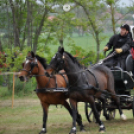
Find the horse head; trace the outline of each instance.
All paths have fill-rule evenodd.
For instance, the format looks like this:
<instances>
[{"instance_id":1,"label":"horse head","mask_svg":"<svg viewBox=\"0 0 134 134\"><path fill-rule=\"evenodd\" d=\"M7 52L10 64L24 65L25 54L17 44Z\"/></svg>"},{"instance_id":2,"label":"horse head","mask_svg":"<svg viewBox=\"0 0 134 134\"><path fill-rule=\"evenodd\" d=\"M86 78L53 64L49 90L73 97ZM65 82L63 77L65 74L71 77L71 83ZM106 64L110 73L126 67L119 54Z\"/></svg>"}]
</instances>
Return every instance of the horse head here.
<instances>
[{"instance_id":1,"label":"horse head","mask_svg":"<svg viewBox=\"0 0 134 134\"><path fill-rule=\"evenodd\" d=\"M64 48L63 47L59 47L58 51L57 52L52 58L50 63L47 68L46 76L48 76L48 72L49 72L53 73L58 72L63 69L64 61L64 55L63 57L64 52Z\"/></svg>"},{"instance_id":2,"label":"horse head","mask_svg":"<svg viewBox=\"0 0 134 134\"><path fill-rule=\"evenodd\" d=\"M63 69L64 70L67 72L65 73L70 72L75 72L80 70L83 69L83 66L81 65L80 64L75 57L74 57L69 53L63 50L65 49L63 47L59 47L58 51L57 52L52 59L49 66L48 65L47 71L50 70L52 71L50 72L58 72Z\"/></svg>"},{"instance_id":3,"label":"horse head","mask_svg":"<svg viewBox=\"0 0 134 134\"><path fill-rule=\"evenodd\" d=\"M25 59L24 63L22 63L22 67L24 68L20 71L19 77L21 81L27 81L29 77L30 78L33 74L37 74L38 72L38 62L36 57L34 53L35 52L30 51L32 52L28 52L27 57Z\"/></svg>"}]
</instances>

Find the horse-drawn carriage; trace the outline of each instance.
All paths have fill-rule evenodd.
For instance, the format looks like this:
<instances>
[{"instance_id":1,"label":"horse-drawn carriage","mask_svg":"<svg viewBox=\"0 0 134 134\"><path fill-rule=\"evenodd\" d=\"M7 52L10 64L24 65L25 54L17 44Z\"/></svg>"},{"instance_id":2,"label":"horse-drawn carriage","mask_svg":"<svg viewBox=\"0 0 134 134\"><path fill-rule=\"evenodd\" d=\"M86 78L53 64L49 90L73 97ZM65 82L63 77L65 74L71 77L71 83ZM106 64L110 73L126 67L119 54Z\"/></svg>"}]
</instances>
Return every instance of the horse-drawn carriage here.
<instances>
[{"instance_id":1,"label":"horse-drawn carriage","mask_svg":"<svg viewBox=\"0 0 134 134\"><path fill-rule=\"evenodd\" d=\"M134 117L134 91L133 93L134 85L134 78L132 72L131 72L133 67L132 64L132 57L133 56L129 55L127 60L126 61L126 67L127 71L123 71L120 67L115 67L111 68L111 72L112 72L114 77L115 91L117 95L120 99L120 104L122 109L132 110L133 115ZM109 115L109 120L112 119L114 119L115 115L115 111L117 108L117 107L111 99L110 95L105 95L106 99L106 104L107 112ZM92 114L92 110L90 108L90 104L86 103L85 104L85 110L86 116L89 122L94 121L94 116ZM99 112L100 114L103 107L100 101L98 100L96 100L96 105Z\"/></svg>"},{"instance_id":2,"label":"horse-drawn carriage","mask_svg":"<svg viewBox=\"0 0 134 134\"><path fill-rule=\"evenodd\" d=\"M43 110L43 128L40 134L46 133L46 123L49 105L54 104L54 105L61 104L68 110L70 114L73 118L73 126L70 132L70 134L76 133L76 120L82 132L84 129L82 122L82 119L77 110L77 102L89 102L85 104L85 111L88 121L91 122L91 118L92 113L94 113L96 120L100 127L99 131L101 132L105 131L105 127L103 123L98 115L98 111L100 114L103 109L105 114L106 111L110 118L115 116L115 110L119 108L119 112L122 119L126 118L121 109L132 109L133 114L134 116L134 97L131 92L134 86L134 80L128 71L123 71L120 67L115 67L110 70L102 64L92 68L92 69L85 68L81 65L79 63L71 54L65 51L62 47L52 59L49 66L47 66L45 59L40 57L36 55L32 52L28 53L25 63L23 64L23 68L19 76L21 81L25 81L29 77L36 77L38 87L39 88L35 90L42 104ZM58 75L53 75L53 72L58 71L63 69L67 72L63 72L56 74ZM66 101L67 97L70 99L71 107L69 105ZM97 86L99 81L103 86L101 87ZM106 101L100 99L102 94ZM66 79L70 79L69 86ZM94 100L94 95L96 95L97 101ZM103 77L105 80L101 81ZM106 104L104 108L104 103ZM67 65L65 66L65 62ZM52 99L50 102L50 98ZM98 98L97 96L98 93Z\"/></svg>"}]
</instances>

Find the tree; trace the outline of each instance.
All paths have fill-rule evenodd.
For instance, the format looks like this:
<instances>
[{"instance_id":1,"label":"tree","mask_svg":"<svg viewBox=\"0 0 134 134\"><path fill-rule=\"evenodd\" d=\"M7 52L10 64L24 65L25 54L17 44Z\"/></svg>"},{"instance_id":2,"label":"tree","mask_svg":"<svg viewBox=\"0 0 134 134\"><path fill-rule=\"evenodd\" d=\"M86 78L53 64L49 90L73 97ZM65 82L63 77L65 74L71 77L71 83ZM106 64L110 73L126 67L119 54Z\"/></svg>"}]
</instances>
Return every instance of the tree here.
<instances>
[{"instance_id":1,"label":"tree","mask_svg":"<svg viewBox=\"0 0 134 134\"><path fill-rule=\"evenodd\" d=\"M32 2L29 0L26 1L27 5L27 19L26 23L27 31L27 46L30 46L32 49Z\"/></svg>"},{"instance_id":2,"label":"tree","mask_svg":"<svg viewBox=\"0 0 134 134\"><path fill-rule=\"evenodd\" d=\"M43 29L44 22L47 18L48 13L51 8L51 5L50 7L48 6L47 5L47 1L45 1L45 8L43 13L43 17L42 15L39 23L37 27L36 28L34 37L33 48L34 53L37 49L38 40L39 36L41 33L42 27Z\"/></svg>"},{"instance_id":3,"label":"tree","mask_svg":"<svg viewBox=\"0 0 134 134\"><path fill-rule=\"evenodd\" d=\"M115 13L115 9L116 5L119 0L106 0L106 2L110 7L110 12L109 12L111 16L112 27L114 34L116 34L115 23L116 25L115 20L115 16L114 18Z\"/></svg>"},{"instance_id":4,"label":"tree","mask_svg":"<svg viewBox=\"0 0 134 134\"><path fill-rule=\"evenodd\" d=\"M109 12L111 20L113 33L116 34L116 25L118 21L124 18L125 18L126 15L132 12L132 9L131 8L127 8L121 7L125 10L124 11L122 15L123 16L118 19L115 18L115 14L118 10L120 0L107 0L105 1L106 3L109 7Z\"/></svg>"},{"instance_id":5,"label":"tree","mask_svg":"<svg viewBox=\"0 0 134 134\"><path fill-rule=\"evenodd\" d=\"M50 13L51 8L53 4L52 2L54 1L50 0L39 0L38 2L34 0L29 0L25 1L19 0L9 0L9 2L7 1L8 4L10 4L11 12L12 15L10 19L14 20L11 22L13 26L14 41L14 45L15 47L19 46L20 50L22 50L25 48L26 44L26 41L29 48L29 45L34 52L38 49L37 48L38 40L42 30L44 23L47 18L48 13ZM6 7L8 10L9 5ZM5 24L6 29L7 31L7 28ZM3 1L5 2L7 0ZM41 4L38 3L40 2Z\"/></svg>"},{"instance_id":6,"label":"tree","mask_svg":"<svg viewBox=\"0 0 134 134\"><path fill-rule=\"evenodd\" d=\"M18 25L17 22L15 14L16 11L15 10L14 5L12 0L9 0L11 9L12 10L13 22L14 36L14 43L15 47L19 46L20 47L19 33Z\"/></svg>"},{"instance_id":7,"label":"tree","mask_svg":"<svg viewBox=\"0 0 134 134\"><path fill-rule=\"evenodd\" d=\"M97 54L97 60L96 58L97 62L99 60L100 44L103 38L99 35L102 33L103 29L103 25L104 25L103 23L107 16L108 15L105 15L101 14L105 11L105 7L104 4L100 2L100 0L74 0L74 2L78 5L82 7L87 17L87 21L88 19L87 23L88 27L92 28L90 30L90 31L94 38L96 42Z\"/></svg>"}]
</instances>

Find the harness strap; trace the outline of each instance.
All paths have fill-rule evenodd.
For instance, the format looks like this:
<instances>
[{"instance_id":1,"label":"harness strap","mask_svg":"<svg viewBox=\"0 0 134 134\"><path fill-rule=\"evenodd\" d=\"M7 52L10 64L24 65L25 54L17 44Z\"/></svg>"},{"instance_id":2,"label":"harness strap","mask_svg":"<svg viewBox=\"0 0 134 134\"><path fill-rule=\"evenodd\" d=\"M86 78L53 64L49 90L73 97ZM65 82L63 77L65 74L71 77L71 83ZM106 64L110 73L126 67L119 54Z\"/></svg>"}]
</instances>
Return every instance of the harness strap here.
<instances>
[{"instance_id":1,"label":"harness strap","mask_svg":"<svg viewBox=\"0 0 134 134\"><path fill-rule=\"evenodd\" d=\"M92 89L98 90L99 86L99 84L96 78L96 77L91 70L87 69L82 70L77 72L69 73L68 74L68 75L72 74L81 73L87 71L94 77L96 83L96 87L92 86L93 87L95 87ZM65 73L59 73L61 72L57 73L61 75L67 74L68 73L63 72ZM87 82L88 86L91 87L91 86L88 82L87 80ZM72 87L71 86L71 88L72 88Z\"/></svg>"},{"instance_id":2,"label":"harness strap","mask_svg":"<svg viewBox=\"0 0 134 134\"><path fill-rule=\"evenodd\" d=\"M57 85L57 80L56 76L54 76L55 80L56 88L57 90L58 83Z\"/></svg>"},{"instance_id":3,"label":"harness strap","mask_svg":"<svg viewBox=\"0 0 134 134\"><path fill-rule=\"evenodd\" d=\"M42 93L51 92L49 93L58 92L65 93L66 92L67 94L68 90L67 88L57 88L59 89L53 88L43 88L41 89L35 89L34 91L37 93Z\"/></svg>"},{"instance_id":4,"label":"harness strap","mask_svg":"<svg viewBox=\"0 0 134 134\"><path fill-rule=\"evenodd\" d=\"M69 87L69 83L65 76L63 75L65 74L60 74L64 79L67 85L67 89Z\"/></svg>"},{"instance_id":5,"label":"harness strap","mask_svg":"<svg viewBox=\"0 0 134 134\"><path fill-rule=\"evenodd\" d=\"M88 69L87 70L94 78L96 83L96 87L99 88L99 84L96 77L92 71Z\"/></svg>"},{"instance_id":6,"label":"harness strap","mask_svg":"<svg viewBox=\"0 0 134 134\"><path fill-rule=\"evenodd\" d=\"M49 80L47 84L46 83L46 88L47 88L50 82L50 78L49 76Z\"/></svg>"}]
</instances>

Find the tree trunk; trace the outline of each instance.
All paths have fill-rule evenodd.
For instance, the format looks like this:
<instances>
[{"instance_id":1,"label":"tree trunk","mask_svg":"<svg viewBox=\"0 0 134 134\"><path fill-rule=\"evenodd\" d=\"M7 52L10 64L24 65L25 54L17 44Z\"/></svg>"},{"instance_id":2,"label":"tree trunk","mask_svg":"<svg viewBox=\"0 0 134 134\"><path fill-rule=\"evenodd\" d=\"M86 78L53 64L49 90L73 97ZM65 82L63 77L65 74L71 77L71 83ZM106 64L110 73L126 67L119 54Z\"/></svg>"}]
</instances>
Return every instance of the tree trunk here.
<instances>
[{"instance_id":1,"label":"tree trunk","mask_svg":"<svg viewBox=\"0 0 134 134\"><path fill-rule=\"evenodd\" d=\"M4 51L3 50L2 48L1 37L0 39L0 52Z\"/></svg>"},{"instance_id":2,"label":"tree trunk","mask_svg":"<svg viewBox=\"0 0 134 134\"><path fill-rule=\"evenodd\" d=\"M46 18L46 14L47 16L48 11L45 6L45 11L44 12L41 20L40 23L39 27L37 28L35 33L33 45L33 50L35 53L37 49L38 39L40 34L45 20Z\"/></svg>"},{"instance_id":3,"label":"tree trunk","mask_svg":"<svg viewBox=\"0 0 134 134\"><path fill-rule=\"evenodd\" d=\"M13 19L13 23L14 37L14 45L15 47L18 46L20 47L19 32L16 20L15 13L15 9L13 3L13 1L11 0L9 0L12 12Z\"/></svg>"},{"instance_id":4,"label":"tree trunk","mask_svg":"<svg viewBox=\"0 0 134 134\"><path fill-rule=\"evenodd\" d=\"M99 35L96 31L95 36L96 36L96 40L97 48L96 46L97 49L97 56L96 61L98 62L100 58L100 44Z\"/></svg>"},{"instance_id":5,"label":"tree trunk","mask_svg":"<svg viewBox=\"0 0 134 134\"><path fill-rule=\"evenodd\" d=\"M12 41L11 36L12 38L12 33L10 27L10 22L11 24L10 20L9 15L8 3L6 1L6 4L7 8L6 6L7 11L6 9L7 21L8 21L7 24L7 28L8 34L7 32L8 38L8 45L11 50L12 46Z\"/></svg>"},{"instance_id":6,"label":"tree trunk","mask_svg":"<svg viewBox=\"0 0 134 134\"><path fill-rule=\"evenodd\" d=\"M114 8L111 4L110 9L111 7L111 15L112 19L111 17L112 25L113 33L116 34L115 23L114 12L115 14Z\"/></svg>"},{"instance_id":7,"label":"tree trunk","mask_svg":"<svg viewBox=\"0 0 134 134\"><path fill-rule=\"evenodd\" d=\"M28 32L27 39L27 46L31 46L32 48L32 43L31 30L31 19L32 15L31 6L30 7L31 4L29 0L27 0L27 34Z\"/></svg>"}]
</instances>

